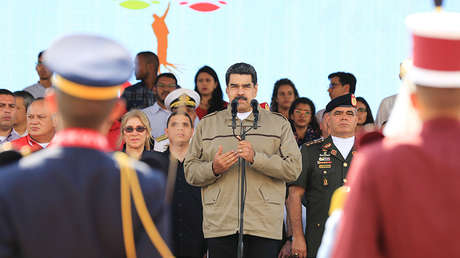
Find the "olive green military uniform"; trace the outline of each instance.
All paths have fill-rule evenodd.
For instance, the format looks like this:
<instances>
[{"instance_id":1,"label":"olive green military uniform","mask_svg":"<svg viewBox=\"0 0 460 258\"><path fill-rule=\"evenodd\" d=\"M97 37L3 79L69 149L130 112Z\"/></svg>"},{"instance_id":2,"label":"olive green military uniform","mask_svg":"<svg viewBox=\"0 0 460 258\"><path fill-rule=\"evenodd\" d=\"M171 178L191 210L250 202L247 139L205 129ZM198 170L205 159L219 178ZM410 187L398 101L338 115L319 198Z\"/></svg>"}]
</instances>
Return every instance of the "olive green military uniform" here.
<instances>
[{"instance_id":1,"label":"olive green military uniform","mask_svg":"<svg viewBox=\"0 0 460 258\"><path fill-rule=\"evenodd\" d=\"M346 158L343 157L333 142L331 137L306 143L301 147L302 161L302 172L298 179L290 185L302 186L305 190L305 194L302 202L307 210L305 235L307 246L307 257L315 257L319 248L324 230L324 226L328 217L328 212L332 195L336 189L343 185L346 177L351 160L355 152L355 147L353 147Z\"/></svg>"}]
</instances>

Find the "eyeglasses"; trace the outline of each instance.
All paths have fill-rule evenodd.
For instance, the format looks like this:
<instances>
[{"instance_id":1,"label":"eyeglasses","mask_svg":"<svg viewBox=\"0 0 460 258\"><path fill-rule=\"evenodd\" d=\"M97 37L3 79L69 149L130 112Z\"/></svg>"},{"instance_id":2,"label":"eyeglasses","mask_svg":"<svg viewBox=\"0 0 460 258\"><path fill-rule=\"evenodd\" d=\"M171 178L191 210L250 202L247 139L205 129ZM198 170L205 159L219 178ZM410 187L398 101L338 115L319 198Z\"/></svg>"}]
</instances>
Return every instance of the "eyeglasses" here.
<instances>
[{"instance_id":1,"label":"eyeglasses","mask_svg":"<svg viewBox=\"0 0 460 258\"><path fill-rule=\"evenodd\" d=\"M357 111L361 113L363 113L367 112L367 109L365 108L358 108Z\"/></svg>"},{"instance_id":2,"label":"eyeglasses","mask_svg":"<svg viewBox=\"0 0 460 258\"><path fill-rule=\"evenodd\" d=\"M146 129L146 127L140 126L135 127L137 128L133 128L132 126L128 126L124 128L124 131L127 133L131 133L135 130L140 133L144 132Z\"/></svg>"},{"instance_id":3,"label":"eyeglasses","mask_svg":"<svg viewBox=\"0 0 460 258\"><path fill-rule=\"evenodd\" d=\"M308 116L312 113L309 111L301 110L297 109L295 109L294 112L296 115L301 115Z\"/></svg>"},{"instance_id":4,"label":"eyeglasses","mask_svg":"<svg viewBox=\"0 0 460 258\"><path fill-rule=\"evenodd\" d=\"M162 89L166 88L173 89L177 88L177 84L166 84L158 83L157 86L158 88L162 88Z\"/></svg>"},{"instance_id":5,"label":"eyeglasses","mask_svg":"<svg viewBox=\"0 0 460 258\"><path fill-rule=\"evenodd\" d=\"M336 87L337 86L341 86L341 84L339 83L330 83L329 85L329 89L332 89Z\"/></svg>"}]
</instances>

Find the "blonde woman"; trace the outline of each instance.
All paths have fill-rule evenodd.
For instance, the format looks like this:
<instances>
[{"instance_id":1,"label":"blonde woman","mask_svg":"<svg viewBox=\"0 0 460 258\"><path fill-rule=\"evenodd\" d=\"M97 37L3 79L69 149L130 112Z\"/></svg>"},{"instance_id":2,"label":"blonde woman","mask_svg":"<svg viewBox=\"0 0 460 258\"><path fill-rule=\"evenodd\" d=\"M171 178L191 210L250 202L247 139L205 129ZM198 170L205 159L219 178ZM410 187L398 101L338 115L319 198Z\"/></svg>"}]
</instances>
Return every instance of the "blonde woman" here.
<instances>
[{"instance_id":1,"label":"blonde woman","mask_svg":"<svg viewBox=\"0 0 460 258\"><path fill-rule=\"evenodd\" d=\"M121 139L124 143L123 151L132 157L139 160L141 157L143 152L151 150L151 142L153 142L151 135L151 128L148 120L146 116L143 112L139 110L133 109L127 113L122 117L121 126Z\"/></svg>"}]
</instances>

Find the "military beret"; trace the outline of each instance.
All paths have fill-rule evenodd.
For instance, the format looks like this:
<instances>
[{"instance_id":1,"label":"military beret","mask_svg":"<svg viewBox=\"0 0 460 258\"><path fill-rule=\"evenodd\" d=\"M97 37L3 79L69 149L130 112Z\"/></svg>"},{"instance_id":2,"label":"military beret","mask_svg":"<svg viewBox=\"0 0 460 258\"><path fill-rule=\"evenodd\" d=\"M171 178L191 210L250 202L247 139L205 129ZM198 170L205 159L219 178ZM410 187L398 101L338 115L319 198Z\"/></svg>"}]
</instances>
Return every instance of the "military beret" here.
<instances>
[{"instance_id":1,"label":"military beret","mask_svg":"<svg viewBox=\"0 0 460 258\"><path fill-rule=\"evenodd\" d=\"M182 106L187 106L194 107L195 109L199 107L200 101L200 97L198 93L193 90L182 88L173 91L169 93L165 99L165 105L168 110L170 110L175 107Z\"/></svg>"},{"instance_id":2,"label":"military beret","mask_svg":"<svg viewBox=\"0 0 460 258\"><path fill-rule=\"evenodd\" d=\"M332 111L334 108L339 107L356 107L357 103L357 101L354 95L352 94L345 94L347 95L340 96L333 99L327 104L325 112L327 113L328 112Z\"/></svg>"},{"instance_id":3,"label":"military beret","mask_svg":"<svg viewBox=\"0 0 460 258\"><path fill-rule=\"evenodd\" d=\"M62 37L56 40L44 53L44 64L51 70L56 73L54 80L55 86L60 90L72 96L84 99L100 100L116 98L119 95L120 85L127 81L132 75L133 67L132 59L128 51L118 43L110 39L101 36L84 34L76 34Z\"/></svg>"}]
</instances>

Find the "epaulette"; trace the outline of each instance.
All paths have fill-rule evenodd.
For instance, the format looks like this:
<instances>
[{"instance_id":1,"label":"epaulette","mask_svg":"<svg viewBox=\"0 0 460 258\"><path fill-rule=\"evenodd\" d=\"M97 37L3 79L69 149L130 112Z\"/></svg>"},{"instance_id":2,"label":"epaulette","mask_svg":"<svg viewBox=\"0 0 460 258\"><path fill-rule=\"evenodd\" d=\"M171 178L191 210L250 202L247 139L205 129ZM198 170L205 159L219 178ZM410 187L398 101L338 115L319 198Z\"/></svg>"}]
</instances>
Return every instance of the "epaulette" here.
<instances>
[{"instance_id":1,"label":"epaulette","mask_svg":"<svg viewBox=\"0 0 460 258\"><path fill-rule=\"evenodd\" d=\"M264 103L260 103L260 107L264 109L269 111L270 110L269 106L267 102L262 102Z\"/></svg>"},{"instance_id":2,"label":"epaulette","mask_svg":"<svg viewBox=\"0 0 460 258\"><path fill-rule=\"evenodd\" d=\"M157 142L160 142L165 140L169 138L168 137L165 133L164 135L159 136L155 138L156 143Z\"/></svg>"},{"instance_id":3,"label":"epaulette","mask_svg":"<svg viewBox=\"0 0 460 258\"><path fill-rule=\"evenodd\" d=\"M304 146L309 146L315 144L323 142L325 140L324 138L321 138L314 140L304 143L306 145Z\"/></svg>"}]
</instances>

